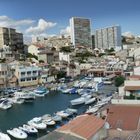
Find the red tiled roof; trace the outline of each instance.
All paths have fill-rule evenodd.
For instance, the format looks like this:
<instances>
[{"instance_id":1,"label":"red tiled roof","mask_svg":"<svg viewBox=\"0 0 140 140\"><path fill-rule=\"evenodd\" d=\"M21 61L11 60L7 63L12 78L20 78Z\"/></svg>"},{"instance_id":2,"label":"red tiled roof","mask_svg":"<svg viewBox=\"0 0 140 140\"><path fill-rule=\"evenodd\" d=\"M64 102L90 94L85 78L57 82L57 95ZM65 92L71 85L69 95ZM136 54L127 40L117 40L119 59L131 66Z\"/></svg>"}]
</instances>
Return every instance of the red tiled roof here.
<instances>
[{"instance_id":1,"label":"red tiled roof","mask_svg":"<svg viewBox=\"0 0 140 140\"><path fill-rule=\"evenodd\" d=\"M111 129L115 129L119 128L123 130L136 130L139 122L140 114L140 106L136 106L124 105L111 105L109 108L108 116L107 117L107 121L110 125Z\"/></svg>"},{"instance_id":2,"label":"red tiled roof","mask_svg":"<svg viewBox=\"0 0 140 140\"><path fill-rule=\"evenodd\" d=\"M96 134L97 131L104 126L104 122L105 124L104 120L101 119L92 115L89 115L85 114L87 115L82 115L77 117L73 120L71 121L67 124L57 129L59 132L63 132L65 133L70 132L72 135L72 133L80 136L87 139L91 138L94 134Z\"/></svg>"},{"instance_id":3,"label":"red tiled roof","mask_svg":"<svg viewBox=\"0 0 140 140\"><path fill-rule=\"evenodd\" d=\"M131 91L140 90L140 86L125 86L124 90L125 89L127 91Z\"/></svg>"}]
</instances>

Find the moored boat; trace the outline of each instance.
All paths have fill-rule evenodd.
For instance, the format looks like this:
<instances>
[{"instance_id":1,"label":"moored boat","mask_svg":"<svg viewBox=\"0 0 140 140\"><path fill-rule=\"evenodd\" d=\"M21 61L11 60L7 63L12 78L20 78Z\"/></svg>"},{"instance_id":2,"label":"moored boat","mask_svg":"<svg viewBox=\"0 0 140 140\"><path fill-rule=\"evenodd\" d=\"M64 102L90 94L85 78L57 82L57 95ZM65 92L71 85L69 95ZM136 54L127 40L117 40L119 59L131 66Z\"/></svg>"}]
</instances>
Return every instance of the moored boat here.
<instances>
[{"instance_id":1,"label":"moored boat","mask_svg":"<svg viewBox=\"0 0 140 140\"><path fill-rule=\"evenodd\" d=\"M40 129L41 130L46 129L47 125L44 123L42 121L41 117L36 117L32 119L33 120L28 121L28 124L36 128L36 129Z\"/></svg>"},{"instance_id":2,"label":"moored boat","mask_svg":"<svg viewBox=\"0 0 140 140\"><path fill-rule=\"evenodd\" d=\"M34 90L36 96L39 97L43 97L50 92L49 91L47 88L46 88L42 86L39 86L38 88Z\"/></svg>"},{"instance_id":3,"label":"moored boat","mask_svg":"<svg viewBox=\"0 0 140 140\"><path fill-rule=\"evenodd\" d=\"M77 114L77 109L69 108L68 109L67 107L66 112L71 112L73 114Z\"/></svg>"},{"instance_id":4,"label":"moored boat","mask_svg":"<svg viewBox=\"0 0 140 140\"><path fill-rule=\"evenodd\" d=\"M8 135L1 132L0 133L0 140L11 140L11 139Z\"/></svg>"},{"instance_id":5,"label":"moored boat","mask_svg":"<svg viewBox=\"0 0 140 140\"><path fill-rule=\"evenodd\" d=\"M55 113L52 117L52 120L56 121L54 122L58 122L62 121L62 117L56 114Z\"/></svg>"},{"instance_id":6,"label":"moored boat","mask_svg":"<svg viewBox=\"0 0 140 140\"><path fill-rule=\"evenodd\" d=\"M86 106L87 105L92 103L95 102L96 98L94 97L95 98L91 98L85 101Z\"/></svg>"},{"instance_id":7,"label":"moored boat","mask_svg":"<svg viewBox=\"0 0 140 140\"><path fill-rule=\"evenodd\" d=\"M97 107L93 107L95 106L91 107L91 106L87 109L86 113L94 113L98 111L100 109Z\"/></svg>"},{"instance_id":8,"label":"moored boat","mask_svg":"<svg viewBox=\"0 0 140 140\"><path fill-rule=\"evenodd\" d=\"M5 110L11 108L12 106L12 102L11 102L7 99L6 98L2 98L1 100L0 98L0 108Z\"/></svg>"},{"instance_id":9,"label":"moored boat","mask_svg":"<svg viewBox=\"0 0 140 140\"><path fill-rule=\"evenodd\" d=\"M19 129L27 133L28 134L34 134L38 133L38 131L35 127L28 125L24 124L21 128L20 126Z\"/></svg>"},{"instance_id":10,"label":"moored boat","mask_svg":"<svg viewBox=\"0 0 140 140\"><path fill-rule=\"evenodd\" d=\"M85 98L83 97L81 97L70 101L72 105L76 105L83 104L85 102Z\"/></svg>"},{"instance_id":11,"label":"moored boat","mask_svg":"<svg viewBox=\"0 0 140 140\"><path fill-rule=\"evenodd\" d=\"M27 138L27 134L23 131L17 128L15 128L11 130L7 130L7 133L14 137L14 138L21 139L26 139Z\"/></svg>"},{"instance_id":12,"label":"moored boat","mask_svg":"<svg viewBox=\"0 0 140 140\"><path fill-rule=\"evenodd\" d=\"M62 110L63 111L57 111L59 112L55 113L63 118L66 118L70 116L72 114L67 113L66 111Z\"/></svg>"},{"instance_id":13,"label":"moored boat","mask_svg":"<svg viewBox=\"0 0 140 140\"><path fill-rule=\"evenodd\" d=\"M43 115L42 118L42 122L46 124L48 126L52 126L56 124L56 123L52 118L50 114L45 114L47 115Z\"/></svg>"}]
</instances>

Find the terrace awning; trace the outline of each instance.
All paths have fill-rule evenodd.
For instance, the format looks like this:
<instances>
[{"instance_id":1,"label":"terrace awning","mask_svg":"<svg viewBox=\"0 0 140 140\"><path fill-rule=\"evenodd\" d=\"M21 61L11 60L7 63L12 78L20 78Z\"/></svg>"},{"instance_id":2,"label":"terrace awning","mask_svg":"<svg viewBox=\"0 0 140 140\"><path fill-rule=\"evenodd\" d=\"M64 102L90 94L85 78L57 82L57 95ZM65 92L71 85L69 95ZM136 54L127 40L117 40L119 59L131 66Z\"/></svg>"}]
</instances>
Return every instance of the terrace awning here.
<instances>
[{"instance_id":1,"label":"terrace awning","mask_svg":"<svg viewBox=\"0 0 140 140\"><path fill-rule=\"evenodd\" d=\"M125 89L127 91L131 91L140 90L140 86L125 86L124 90Z\"/></svg>"}]
</instances>

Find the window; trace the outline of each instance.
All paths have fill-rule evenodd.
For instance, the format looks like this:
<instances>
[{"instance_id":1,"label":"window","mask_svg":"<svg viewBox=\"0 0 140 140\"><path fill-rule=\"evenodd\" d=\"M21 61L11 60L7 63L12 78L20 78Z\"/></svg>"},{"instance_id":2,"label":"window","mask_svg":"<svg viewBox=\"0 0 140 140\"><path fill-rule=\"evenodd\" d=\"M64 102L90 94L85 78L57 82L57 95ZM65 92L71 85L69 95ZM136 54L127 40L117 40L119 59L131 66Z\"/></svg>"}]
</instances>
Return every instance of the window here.
<instances>
[{"instance_id":1,"label":"window","mask_svg":"<svg viewBox=\"0 0 140 140\"><path fill-rule=\"evenodd\" d=\"M21 75L24 76L25 74L25 72L21 72Z\"/></svg>"},{"instance_id":2,"label":"window","mask_svg":"<svg viewBox=\"0 0 140 140\"><path fill-rule=\"evenodd\" d=\"M37 80L37 78L35 77L33 78L31 79L33 80Z\"/></svg>"},{"instance_id":3,"label":"window","mask_svg":"<svg viewBox=\"0 0 140 140\"><path fill-rule=\"evenodd\" d=\"M20 81L23 82L25 81L25 78L21 78Z\"/></svg>"},{"instance_id":4,"label":"window","mask_svg":"<svg viewBox=\"0 0 140 140\"><path fill-rule=\"evenodd\" d=\"M27 71L27 75L31 75L31 71Z\"/></svg>"},{"instance_id":5,"label":"window","mask_svg":"<svg viewBox=\"0 0 140 140\"><path fill-rule=\"evenodd\" d=\"M33 75L36 75L37 73L37 71L33 71Z\"/></svg>"},{"instance_id":6,"label":"window","mask_svg":"<svg viewBox=\"0 0 140 140\"><path fill-rule=\"evenodd\" d=\"M2 75L4 75L4 71L2 71Z\"/></svg>"},{"instance_id":7,"label":"window","mask_svg":"<svg viewBox=\"0 0 140 140\"><path fill-rule=\"evenodd\" d=\"M31 81L31 78L27 78L27 81Z\"/></svg>"}]
</instances>

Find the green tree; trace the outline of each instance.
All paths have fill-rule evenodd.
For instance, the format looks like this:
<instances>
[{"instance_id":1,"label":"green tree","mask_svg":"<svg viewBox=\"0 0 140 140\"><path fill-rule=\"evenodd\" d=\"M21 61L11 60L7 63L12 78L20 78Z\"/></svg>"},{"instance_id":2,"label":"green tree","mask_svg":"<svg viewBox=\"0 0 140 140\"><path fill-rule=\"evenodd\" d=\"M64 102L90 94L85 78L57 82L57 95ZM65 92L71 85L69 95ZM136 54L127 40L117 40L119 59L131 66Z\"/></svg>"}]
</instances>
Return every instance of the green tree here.
<instances>
[{"instance_id":1,"label":"green tree","mask_svg":"<svg viewBox=\"0 0 140 140\"><path fill-rule=\"evenodd\" d=\"M60 52L64 52L69 53L71 52L71 47L69 46L65 47L61 47L60 49Z\"/></svg>"},{"instance_id":2,"label":"green tree","mask_svg":"<svg viewBox=\"0 0 140 140\"><path fill-rule=\"evenodd\" d=\"M66 72L62 71L59 71L57 75L57 79L63 78L66 77Z\"/></svg>"},{"instance_id":3,"label":"green tree","mask_svg":"<svg viewBox=\"0 0 140 140\"><path fill-rule=\"evenodd\" d=\"M44 60L39 60L39 63L44 63Z\"/></svg>"},{"instance_id":4,"label":"green tree","mask_svg":"<svg viewBox=\"0 0 140 140\"><path fill-rule=\"evenodd\" d=\"M125 77L121 76L119 76L115 78L115 86L119 87L121 85L124 83Z\"/></svg>"},{"instance_id":5,"label":"green tree","mask_svg":"<svg viewBox=\"0 0 140 140\"><path fill-rule=\"evenodd\" d=\"M38 57L36 55L29 53L27 54L27 58L36 58L34 59L38 60Z\"/></svg>"},{"instance_id":6,"label":"green tree","mask_svg":"<svg viewBox=\"0 0 140 140\"><path fill-rule=\"evenodd\" d=\"M4 59L0 59L0 63L5 63L6 62L6 58L2 58Z\"/></svg>"}]
</instances>

